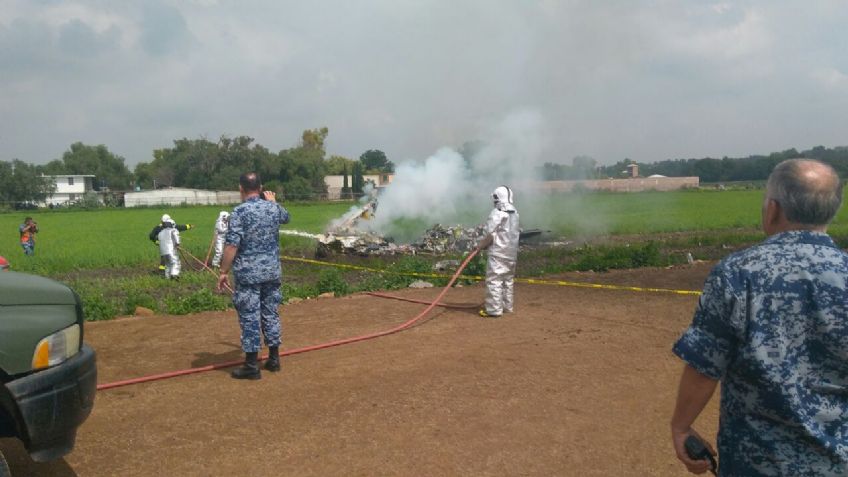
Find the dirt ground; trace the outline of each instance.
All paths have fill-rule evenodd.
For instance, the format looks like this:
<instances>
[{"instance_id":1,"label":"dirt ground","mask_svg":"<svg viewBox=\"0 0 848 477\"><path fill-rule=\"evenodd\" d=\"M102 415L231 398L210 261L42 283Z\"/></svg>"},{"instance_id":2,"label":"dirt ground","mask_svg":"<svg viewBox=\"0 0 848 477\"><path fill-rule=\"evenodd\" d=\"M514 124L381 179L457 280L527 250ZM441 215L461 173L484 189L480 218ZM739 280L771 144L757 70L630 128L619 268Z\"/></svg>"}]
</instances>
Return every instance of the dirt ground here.
<instances>
[{"instance_id":1,"label":"dirt ground","mask_svg":"<svg viewBox=\"0 0 848 477\"><path fill-rule=\"evenodd\" d=\"M444 475L687 476L671 450L668 427L681 365L669 350L690 319L698 297L692 296L518 284L516 291L516 313L497 319L481 319L475 313L484 293L480 285L450 290L444 301L471 307L467 309L436 309L427 320L408 330L382 338L284 358L282 373L264 373L260 381L245 382L230 379L227 369L98 392L93 413L79 431L75 450L63 460L35 465L14 440L0 440L15 476L119 476ZM85 338L97 351L100 383L240 358L238 328L234 311L183 316L153 316L87 324ZM311 300L283 307L284 348L294 348L393 327L421 311L423 305L361 295L332 299ZM562 275L566 280L699 290L711 265L704 263L684 267ZM717 425L717 396L696 424L703 434L714 438ZM438 289L395 291L406 297L434 298Z\"/></svg>"}]
</instances>

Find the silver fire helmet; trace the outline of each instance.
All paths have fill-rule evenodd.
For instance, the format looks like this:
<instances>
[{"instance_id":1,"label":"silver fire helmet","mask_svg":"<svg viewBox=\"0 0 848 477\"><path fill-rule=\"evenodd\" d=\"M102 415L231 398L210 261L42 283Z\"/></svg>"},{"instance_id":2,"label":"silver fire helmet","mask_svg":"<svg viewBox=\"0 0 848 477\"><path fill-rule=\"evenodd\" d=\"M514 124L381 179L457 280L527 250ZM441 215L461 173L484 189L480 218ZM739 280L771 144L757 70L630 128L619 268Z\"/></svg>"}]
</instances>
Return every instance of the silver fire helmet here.
<instances>
[{"instance_id":1,"label":"silver fire helmet","mask_svg":"<svg viewBox=\"0 0 848 477\"><path fill-rule=\"evenodd\" d=\"M512 190L508 187L503 185L498 187L493 191L492 196L496 207L500 208L499 205L504 206L509 206L513 205L513 194Z\"/></svg>"}]
</instances>

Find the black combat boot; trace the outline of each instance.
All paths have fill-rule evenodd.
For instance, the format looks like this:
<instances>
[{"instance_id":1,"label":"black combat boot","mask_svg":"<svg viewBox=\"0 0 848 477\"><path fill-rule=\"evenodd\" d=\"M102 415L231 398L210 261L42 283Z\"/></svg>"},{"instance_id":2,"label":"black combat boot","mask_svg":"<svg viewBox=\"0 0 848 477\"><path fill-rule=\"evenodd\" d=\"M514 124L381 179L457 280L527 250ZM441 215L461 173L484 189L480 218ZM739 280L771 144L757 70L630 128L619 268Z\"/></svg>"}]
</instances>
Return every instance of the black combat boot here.
<instances>
[{"instance_id":1,"label":"black combat boot","mask_svg":"<svg viewBox=\"0 0 848 477\"><path fill-rule=\"evenodd\" d=\"M245 354L245 361L242 366L232 371L231 376L236 379L245 379L256 380L261 379L261 372L258 365L258 352L249 352Z\"/></svg>"},{"instance_id":2,"label":"black combat boot","mask_svg":"<svg viewBox=\"0 0 848 477\"><path fill-rule=\"evenodd\" d=\"M264 369L273 372L277 372L281 369L279 353L279 346L270 346L269 349L269 355L264 365Z\"/></svg>"}]
</instances>

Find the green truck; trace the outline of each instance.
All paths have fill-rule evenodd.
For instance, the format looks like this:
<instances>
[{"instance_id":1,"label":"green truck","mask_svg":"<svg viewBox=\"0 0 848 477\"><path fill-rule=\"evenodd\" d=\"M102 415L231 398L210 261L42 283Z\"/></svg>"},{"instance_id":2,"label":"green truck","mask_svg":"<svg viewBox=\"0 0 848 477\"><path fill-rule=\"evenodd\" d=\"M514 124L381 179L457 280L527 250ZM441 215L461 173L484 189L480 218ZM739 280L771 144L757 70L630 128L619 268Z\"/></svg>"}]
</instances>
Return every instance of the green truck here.
<instances>
[{"instance_id":1,"label":"green truck","mask_svg":"<svg viewBox=\"0 0 848 477\"><path fill-rule=\"evenodd\" d=\"M95 351L83 342L84 319L80 299L68 286L46 278L17 272L5 271L0 274L0 437L12 437L20 439L34 461L43 462L61 457L73 449L77 428L91 413L96 391L96 364ZM4 458L0 453L0 477L10 474Z\"/></svg>"}]
</instances>

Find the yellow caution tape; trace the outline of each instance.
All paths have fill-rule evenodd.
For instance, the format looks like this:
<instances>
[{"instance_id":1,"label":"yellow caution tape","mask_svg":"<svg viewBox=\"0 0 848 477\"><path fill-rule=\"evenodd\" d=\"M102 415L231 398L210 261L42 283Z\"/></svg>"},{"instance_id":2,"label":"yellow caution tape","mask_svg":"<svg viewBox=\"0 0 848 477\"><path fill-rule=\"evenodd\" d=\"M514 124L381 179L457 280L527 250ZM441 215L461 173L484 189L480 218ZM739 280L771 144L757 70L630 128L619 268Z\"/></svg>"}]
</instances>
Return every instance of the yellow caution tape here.
<instances>
[{"instance_id":1,"label":"yellow caution tape","mask_svg":"<svg viewBox=\"0 0 848 477\"><path fill-rule=\"evenodd\" d=\"M682 290L659 288L641 287L601 284L564 281L557 281L534 279L529 279L515 278L516 282L535 284L552 285L587 288L614 290L642 292L663 293L668 293L684 295L694 295L699 296L703 292L694 290Z\"/></svg>"},{"instance_id":2,"label":"yellow caution tape","mask_svg":"<svg viewBox=\"0 0 848 477\"><path fill-rule=\"evenodd\" d=\"M694 290L681 290L661 288L640 287L602 284L566 281L523 278L515 278L514 282L541 285L549 285L612 290L657 293L669 293L683 295L692 295L699 296L703 292ZM346 264L335 263L297 257L281 256L281 260L291 261L346 269L388 274L430 278L451 278L451 275L431 273L403 272ZM465 275L460 275L459 278L480 281L485 280L485 276Z\"/></svg>"}]
</instances>

